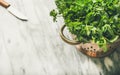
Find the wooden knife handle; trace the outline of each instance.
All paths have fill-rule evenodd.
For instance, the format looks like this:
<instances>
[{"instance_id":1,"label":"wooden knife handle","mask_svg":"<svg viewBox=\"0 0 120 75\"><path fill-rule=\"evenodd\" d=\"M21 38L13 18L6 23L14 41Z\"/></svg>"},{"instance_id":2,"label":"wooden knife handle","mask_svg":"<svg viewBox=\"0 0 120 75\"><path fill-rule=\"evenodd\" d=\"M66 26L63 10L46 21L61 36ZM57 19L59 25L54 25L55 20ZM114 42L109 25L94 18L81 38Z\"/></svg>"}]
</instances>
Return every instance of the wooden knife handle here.
<instances>
[{"instance_id":1,"label":"wooden knife handle","mask_svg":"<svg viewBox=\"0 0 120 75\"><path fill-rule=\"evenodd\" d=\"M6 8L7 8L11 5L3 0L0 0L0 5Z\"/></svg>"}]
</instances>

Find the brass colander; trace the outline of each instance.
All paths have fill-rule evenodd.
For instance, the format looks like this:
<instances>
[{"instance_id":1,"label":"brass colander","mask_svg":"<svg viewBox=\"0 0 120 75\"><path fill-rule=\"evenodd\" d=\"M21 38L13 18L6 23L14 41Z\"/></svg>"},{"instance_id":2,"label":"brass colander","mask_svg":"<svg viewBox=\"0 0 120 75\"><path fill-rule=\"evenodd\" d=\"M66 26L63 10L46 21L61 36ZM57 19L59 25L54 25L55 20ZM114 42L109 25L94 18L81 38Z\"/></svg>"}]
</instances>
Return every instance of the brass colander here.
<instances>
[{"instance_id":1,"label":"brass colander","mask_svg":"<svg viewBox=\"0 0 120 75\"><path fill-rule=\"evenodd\" d=\"M113 43L111 44L107 44L107 47L108 51L107 52L103 52L103 49L99 47L96 43L88 42L90 43L82 43L78 41L67 39L69 38L66 38L63 32L66 26L67 25L63 25L61 28L60 32L60 36L62 39L62 40L71 45L76 45L77 46L77 50L78 49L83 53L88 56L93 57L104 57L112 53L113 53L113 50L114 52L116 48L120 46L120 39L119 39Z\"/></svg>"}]
</instances>

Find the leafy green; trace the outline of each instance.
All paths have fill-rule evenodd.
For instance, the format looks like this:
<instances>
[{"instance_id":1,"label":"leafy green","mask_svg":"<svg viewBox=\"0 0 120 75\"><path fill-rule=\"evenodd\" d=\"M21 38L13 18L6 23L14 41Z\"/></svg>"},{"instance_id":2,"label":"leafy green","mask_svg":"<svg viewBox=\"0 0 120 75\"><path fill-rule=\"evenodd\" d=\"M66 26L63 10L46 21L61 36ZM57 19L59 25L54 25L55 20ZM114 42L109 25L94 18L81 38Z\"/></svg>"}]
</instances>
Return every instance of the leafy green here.
<instances>
[{"instance_id":1,"label":"leafy green","mask_svg":"<svg viewBox=\"0 0 120 75\"><path fill-rule=\"evenodd\" d=\"M57 13L54 9L50 12L50 16L54 16L53 19L54 23L55 22L57 17Z\"/></svg>"},{"instance_id":2,"label":"leafy green","mask_svg":"<svg viewBox=\"0 0 120 75\"><path fill-rule=\"evenodd\" d=\"M52 17L53 15L53 20L56 21L57 15L62 15L63 19L64 17L65 26L66 24L68 28L71 33L77 36L77 40L81 41L79 42L84 42L84 43L92 41L93 42L97 43L100 47L104 49L104 52L108 51L106 46L108 43L112 43L119 39L120 33L120 0L55 0L55 1L57 8L57 12L56 10L52 10L50 14Z\"/></svg>"}]
</instances>

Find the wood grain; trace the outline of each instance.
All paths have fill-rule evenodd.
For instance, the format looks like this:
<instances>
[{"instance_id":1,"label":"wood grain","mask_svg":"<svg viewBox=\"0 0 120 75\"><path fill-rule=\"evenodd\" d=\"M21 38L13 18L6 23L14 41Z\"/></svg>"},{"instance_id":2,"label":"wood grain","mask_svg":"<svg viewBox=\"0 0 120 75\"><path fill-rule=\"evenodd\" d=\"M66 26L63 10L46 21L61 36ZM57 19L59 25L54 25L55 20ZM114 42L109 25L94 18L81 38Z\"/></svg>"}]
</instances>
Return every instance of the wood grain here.
<instances>
[{"instance_id":1,"label":"wood grain","mask_svg":"<svg viewBox=\"0 0 120 75\"><path fill-rule=\"evenodd\" d=\"M3 0L0 0L0 5L6 8L7 8L11 5Z\"/></svg>"},{"instance_id":2,"label":"wood grain","mask_svg":"<svg viewBox=\"0 0 120 75\"><path fill-rule=\"evenodd\" d=\"M119 68L120 70L120 62L119 64L120 57L119 52L120 54L119 48L111 55L107 57L98 59L94 58L90 58L86 56L79 51L74 48L76 47L67 44L62 41L59 35L59 32L60 28L64 23L62 18L59 18L58 22L57 23L53 23L52 19L49 15L50 10L51 10L56 7L54 1L55 0L6 0L10 3L21 12L29 18L29 22L24 22L20 20L19 20L12 15L5 9L2 7L0 7L0 75L119 75L120 73Z\"/></svg>"}]
</instances>

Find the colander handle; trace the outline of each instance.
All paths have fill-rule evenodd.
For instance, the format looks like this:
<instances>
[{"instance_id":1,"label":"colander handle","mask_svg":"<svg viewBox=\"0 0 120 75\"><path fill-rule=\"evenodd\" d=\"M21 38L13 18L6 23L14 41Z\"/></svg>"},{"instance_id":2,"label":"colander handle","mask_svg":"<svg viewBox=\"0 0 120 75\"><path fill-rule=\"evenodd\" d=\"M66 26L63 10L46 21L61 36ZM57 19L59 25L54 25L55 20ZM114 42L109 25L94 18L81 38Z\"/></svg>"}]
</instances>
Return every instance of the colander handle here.
<instances>
[{"instance_id":1,"label":"colander handle","mask_svg":"<svg viewBox=\"0 0 120 75\"><path fill-rule=\"evenodd\" d=\"M63 25L60 30L60 34L59 32L61 38L62 38L63 41L71 45L77 45L81 43L79 41L71 40L65 37L64 33L63 35L64 28L65 30L66 25Z\"/></svg>"}]
</instances>

